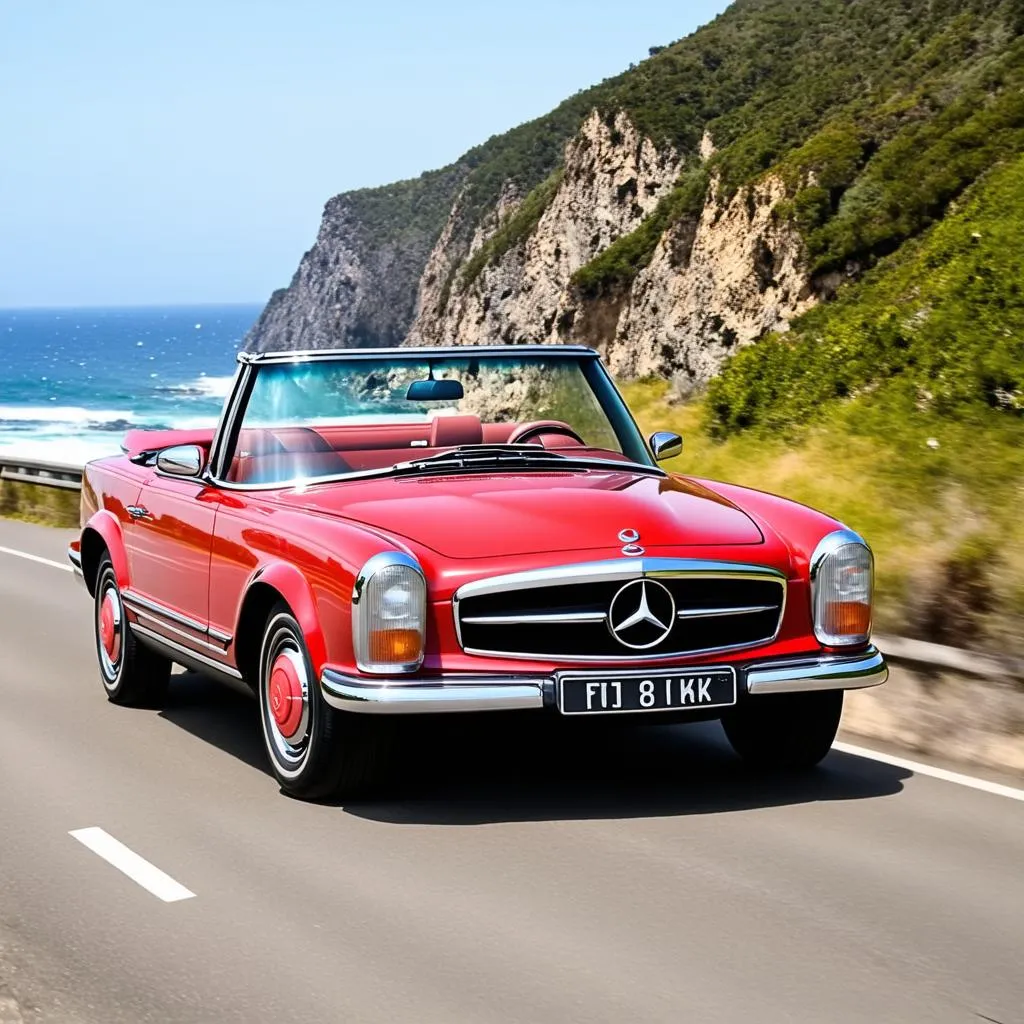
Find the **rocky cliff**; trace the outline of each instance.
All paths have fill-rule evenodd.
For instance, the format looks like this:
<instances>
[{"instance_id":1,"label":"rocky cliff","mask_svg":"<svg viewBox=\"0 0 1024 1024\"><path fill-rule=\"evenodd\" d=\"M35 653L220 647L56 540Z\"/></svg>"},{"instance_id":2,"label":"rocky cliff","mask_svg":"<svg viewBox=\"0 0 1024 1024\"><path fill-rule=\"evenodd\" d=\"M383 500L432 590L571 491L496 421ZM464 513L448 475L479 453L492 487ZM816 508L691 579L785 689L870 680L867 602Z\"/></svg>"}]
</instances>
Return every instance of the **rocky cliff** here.
<instances>
[{"instance_id":1,"label":"rocky cliff","mask_svg":"<svg viewBox=\"0 0 1024 1024\"><path fill-rule=\"evenodd\" d=\"M1021 149L1024 126L1024 20L1018 0L904 0L807 0L743 0L690 37L652 51L651 59L563 103L550 114L488 141L449 167L392 186L341 195L328 202L319 235L287 288L275 293L247 341L250 349L572 341L595 345L620 376L670 375L683 390L711 379L730 355L789 322L930 227L987 168Z\"/></svg>"},{"instance_id":2,"label":"rocky cliff","mask_svg":"<svg viewBox=\"0 0 1024 1024\"><path fill-rule=\"evenodd\" d=\"M445 296L429 286L421 290L418 312L408 339L414 344L480 344L486 342L556 342L563 339L575 306L569 293L571 276L612 242L636 228L674 184L681 168L680 158L671 150L659 151L650 140L642 137L623 112L605 121L595 112L586 120L577 136L565 147L564 172L559 175L551 197L532 232L522 244L495 255L469 280L473 263L466 261ZM450 268L461 261L451 253L447 230L431 255L429 266ZM509 201L491 228L491 237L517 215L516 204ZM489 239L479 232L466 256L473 257Z\"/></svg>"},{"instance_id":3,"label":"rocky cliff","mask_svg":"<svg viewBox=\"0 0 1024 1024\"><path fill-rule=\"evenodd\" d=\"M601 348L615 371L626 376L670 374L700 383L712 375L732 349L782 326L814 300L801 263L801 241L796 231L771 213L786 191L780 179L770 178L723 203L711 186L697 221L672 225L662 234L650 263L622 293L587 298L574 283L574 275L615 242L639 228L674 187L688 163L678 152L642 136L623 111L606 118L594 110L565 148L563 161L534 227L519 244L499 245L503 232L521 214L525 197L513 182L506 182L493 208L474 225L462 192L456 192L446 221L432 247L426 234L374 246L344 195L329 202L317 242L302 261L290 288L275 294L254 330L253 339L262 348L313 348L333 346L583 342ZM705 160L714 152L708 135L690 163Z\"/></svg>"},{"instance_id":4,"label":"rocky cliff","mask_svg":"<svg viewBox=\"0 0 1024 1024\"><path fill-rule=\"evenodd\" d=\"M705 382L733 349L781 327L814 302L798 232L772 213L787 191L779 177L768 177L728 200L721 200L712 181L698 218L669 226L657 241L653 258L627 288L589 298L575 285L574 275L615 242L637 229L675 185L687 162L671 149L660 149L640 134L623 112L607 120L593 113L565 149L564 168L550 202L525 242L496 255L468 280L473 258L516 214L516 202L507 200L487 232L479 232L467 252L452 251L458 202L428 261L407 343L460 345L535 342L581 342L600 348L614 371L624 376L676 375L680 384ZM705 136L698 162L714 153L709 136Z\"/></svg>"}]
</instances>

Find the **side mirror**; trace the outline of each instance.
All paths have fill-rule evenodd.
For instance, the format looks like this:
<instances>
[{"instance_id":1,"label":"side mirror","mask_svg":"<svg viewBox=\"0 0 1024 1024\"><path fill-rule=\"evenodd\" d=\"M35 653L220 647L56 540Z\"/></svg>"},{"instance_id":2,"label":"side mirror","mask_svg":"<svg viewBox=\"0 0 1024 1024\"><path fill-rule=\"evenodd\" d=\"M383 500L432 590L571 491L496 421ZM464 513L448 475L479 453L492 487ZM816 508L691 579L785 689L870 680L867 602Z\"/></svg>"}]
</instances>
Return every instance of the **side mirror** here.
<instances>
[{"instance_id":1,"label":"side mirror","mask_svg":"<svg viewBox=\"0 0 1024 1024\"><path fill-rule=\"evenodd\" d=\"M158 471L168 475L180 477L198 477L204 468L206 456L204 449L197 445L179 445L164 449L157 454L156 467Z\"/></svg>"},{"instance_id":2,"label":"side mirror","mask_svg":"<svg viewBox=\"0 0 1024 1024\"><path fill-rule=\"evenodd\" d=\"M649 444L656 461L663 461L680 455L683 447L683 440L677 433L660 431L650 435Z\"/></svg>"}]
</instances>

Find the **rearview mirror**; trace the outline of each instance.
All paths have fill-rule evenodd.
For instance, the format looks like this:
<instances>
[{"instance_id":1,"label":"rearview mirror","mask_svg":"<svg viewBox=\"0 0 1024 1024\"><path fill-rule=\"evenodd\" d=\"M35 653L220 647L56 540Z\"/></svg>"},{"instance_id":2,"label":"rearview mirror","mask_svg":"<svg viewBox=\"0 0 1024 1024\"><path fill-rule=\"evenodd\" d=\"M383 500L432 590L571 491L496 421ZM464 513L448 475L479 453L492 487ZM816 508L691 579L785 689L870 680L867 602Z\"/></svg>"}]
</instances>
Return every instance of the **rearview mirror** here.
<instances>
[{"instance_id":1,"label":"rearview mirror","mask_svg":"<svg viewBox=\"0 0 1024 1024\"><path fill-rule=\"evenodd\" d=\"M162 450L157 454L156 467L158 471L168 475L180 477L196 477L203 471L206 456L202 447L195 445L179 445Z\"/></svg>"},{"instance_id":2,"label":"rearview mirror","mask_svg":"<svg viewBox=\"0 0 1024 1024\"><path fill-rule=\"evenodd\" d=\"M409 386L406 396L407 400L418 401L454 401L464 398L464 388L460 381L453 379L431 379L413 381Z\"/></svg>"},{"instance_id":3,"label":"rearview mirror","mask_svg":"<svg viewBox=\"0 0 1024 1024\"><path fill-rule=\"evenodd\" d=\"M650 435L649 444L656 461L662 461L681 455L684 440L674 432L660 431Z\"/></svg>"}]
</instances>

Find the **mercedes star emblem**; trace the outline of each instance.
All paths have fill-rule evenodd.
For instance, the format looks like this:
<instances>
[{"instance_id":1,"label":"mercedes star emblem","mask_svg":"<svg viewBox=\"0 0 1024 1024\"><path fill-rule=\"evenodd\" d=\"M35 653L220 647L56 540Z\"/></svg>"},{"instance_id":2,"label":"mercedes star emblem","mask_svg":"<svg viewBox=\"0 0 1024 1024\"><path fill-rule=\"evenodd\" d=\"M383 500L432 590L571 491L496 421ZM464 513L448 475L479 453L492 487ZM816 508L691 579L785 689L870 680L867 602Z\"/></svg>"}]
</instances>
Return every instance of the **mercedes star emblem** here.
<instances>
[{"instance_id":1,"label":"mercedes star emblem","mask_svg":"<svg viewBox=\"0 0 1024 1024\"><path fill-rule=\"evenodd\" d=\"M676 617L675 603L670 591L661 583L645 579L638 579L627 583L617 591L610 604L608 618L610 631L620 643L629 648L639 650L655 647L666 639L671 631Z\"/></svg>"}]
</instances>

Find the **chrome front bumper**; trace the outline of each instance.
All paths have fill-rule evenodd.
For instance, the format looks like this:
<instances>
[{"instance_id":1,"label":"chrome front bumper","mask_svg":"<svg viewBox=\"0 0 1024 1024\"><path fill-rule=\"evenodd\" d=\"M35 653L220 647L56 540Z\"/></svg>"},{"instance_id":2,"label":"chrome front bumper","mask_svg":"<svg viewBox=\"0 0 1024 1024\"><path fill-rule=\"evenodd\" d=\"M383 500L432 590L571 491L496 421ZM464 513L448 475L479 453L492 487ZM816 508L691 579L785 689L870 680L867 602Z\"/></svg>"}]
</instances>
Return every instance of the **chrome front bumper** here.
<instances>
[{"instance_id":1,"label":"chrome front bumper","mask_svg":"<svg viewBox=\"0 0 1024 1024\"><path fill-rule=\"evenodd\" d=\"M67 551L69 561L72 567L75 576L80 582L85 583L80 542L79 540L75 540L69 543Z\"/></svg>"},{"instance_id":2,"label":"chrome front bumper","mask_svg":"<svg viewBox=\"0 0 1024 1024\"><path fill-rule=\"evenodd\" d=\"M409 714L540 709L555 704L556 676L471 676L453 675L415 679L371 679L353 676L328 668L321 676L321 691L327 703L340 710L374 714ZM889 675L883 655L874 646L856 654L780 659L737 667L739 683L748 695L863 688L883 684ZM699 672L701 666L691 666L692 672Z\"/></svg>"}]
</instances>

